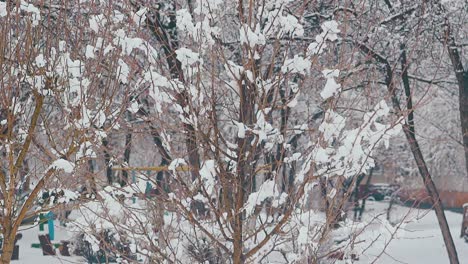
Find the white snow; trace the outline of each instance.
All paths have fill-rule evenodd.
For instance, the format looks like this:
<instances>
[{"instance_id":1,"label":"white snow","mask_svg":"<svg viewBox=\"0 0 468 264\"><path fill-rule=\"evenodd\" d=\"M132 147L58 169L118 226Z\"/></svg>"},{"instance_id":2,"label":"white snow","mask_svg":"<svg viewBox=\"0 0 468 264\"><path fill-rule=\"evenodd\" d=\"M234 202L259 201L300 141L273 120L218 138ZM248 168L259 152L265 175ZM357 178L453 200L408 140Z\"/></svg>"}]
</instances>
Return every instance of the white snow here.
<instances>
[{"instance_id":1,"label":"white snow","mask_svg":"<svg viewBox=\"0 0 468 264\"><path fill-rule=\"evenodd\" d=\"M291 157L285 157L284 160L285 163L289 163L300 160L300 159L302 155L301 153L296 152L291 155Z\"/></svg>"},{"instance_id":2,"label":"white snow","mask_svg":"<svg viewBox=\"0 0 468 264\"><path fill-rule=\"evenodd\" d=\"M134 114L138 112L139 110L139 106L138 102L134 101L133 101L127 109L128 110L132 113Z\"/></svg>"},{"instance_id":3,"label":"white snow","mask_svg":"<svg viewBox=\"0 0 468 264\"><path fill-rule=\"evenodd\" d=\"M126 55L130 55L134 49L138 48L143 51L147 51L146 50L143 44L144 44L144 41L142 39L138 38L130 38L126 37L117 41L121 44L123 50L124 50Z\"/></svg>"},{"instance_id":4,"label":"white snow","mask_svg":"<svg viewBox=\"0 0 468 264\"><path fill-rule=\"evenodd\" d=\"M30 14L31 15L32 25L34 27L38 25L41 18L40 10L35 6L25 1L21 1L20 8L21 10L26 12ZM0 8L1 9L1 5ZM0 12L1 14L1 11Z\"/></svg>"},{"instance_id":5,"label":"white snow","mask_svg":"<svg viewBox=\"0 0 468 264\"><path fill-rule=\"evenodd\" d=\"M191 36L196 34L195 28L193 24L193 19L190 13L187 9L181 9L176 11L177 26L179 30L188 32Z\"/></svg>"},{"instance_id":6,"label":"white snow","mask_svg":"<svg viewBox=\"0 0 468 264\"><path fill-rule=\"evenodd\" d=\"M94 46L88 45L86 47L85 55L87 59L93 58L95 57L94 53L94 49L96 48L92 47Z\"/></svg>"},{"instance_id":7,"label":"white snow","mask_svg":"<svg viewBox=\"0 0 468 264\"><path fill-rule=\"evenodd\" d=\"M112 14L112 18L111 16L113 22L115 23L119 23L123 21L125 19L125 15L121 13L121 12L117 10L113 10Z\"/></svg>"},{"instance_id":8,"label":"white snow","mask_svg":"<svg viewBox=\"0 0 468 264\"><path fill-rule=\"evenodd\" d=\"M40 232L38 226L22 226L19 231L23 235L22 239L18 240L17 245L19 245L19 260L14 260L10 262L13 264L52 264L75 263L87 263L82 257L74 256L69 257L61 256L58 250L56 250L56 256L43 256L41 248L34 248L30 245L35 244L39 244L39 240L38 235L42 233L48 233L48 227L46 223L45 228L45 232ZM64 241L71 240L73 234L68 232L56 221L54 222L55 234L55 238L51 243L59 243L63 240ZM70 253L72 253L70 249Z\"/></svg>"},{"instance_id":9,"label":"white snow","mask_svg":"<svg viewBox=\"0 0 468 264\"><path fill-rule=\"evenodd\" d=\"M323 52L326 47L326 41L336 41L338 38L338 33L340 33L340 30L338 28L338 24L336 21L332 20L330 21L326 21L322 23L321 27L323 31L318 35L315 37L315 41L309 44L309 46L307 50L308 55L311 56L315 55L320 54Z\"/></svg>"},{"instance_id":10,"label":"white snow","mask_svg":"<svg viewBox=\"0 0 468 264\"><path fill-rule=\"evenodd\" d=\"M330 21L326 21L322 23L321 27L324 33L325 32L326 34L326 38L330 41L334 41L338 39L338 35L336 34L340 33L340 30L338 28L338 24L336 21L332 20Z\"/></svg>"},{"instance_id":11,"label":"white snow","mask_svg":"<svg viewBox=\"0 0 468 264\"><path fill-rule=\"evenodd\" d=\"M99 29L105 27L106 23L107 25L107 20L102 13L101 15L94 15L89 18L89 23L90 27L95 33L99 33Z\"/></svg>"},{"instance_id":12,"label":"white snow","mask_svg":"<svg viewBox=\"0 0 468 264\"><path fill-rule=\"evenodd\" d=\"M285 35L293 37L302 37L304 34L304 29L301 23L297 18L292 15L288 14L283 16L283 5L279 5L280 8L267 12L266 16L267 18L267 22L264 28L263 35L270 37L280 37Z\"/></svg>"},{"instance_id":13,"label":"white snow","mask_svg":"<svg viewBox=\"0 0 468 264\"><path fill-rule=\"evenodd\" d=\"M323 136L324 140L330 143L334 140L333 139L338 137L345 126L346 122L346 118L343 117L337 113L330 109L325 114L324 122L319 126L319 131L323 133Z\"/></svg>"},{"instance_id":14,"label":"white snow","mask_svg":"<svg viewBox=\"0 0 468 264\"><path fill-rule=\"evenodd\" d=\"M46 64L46 62L44 58L43 54L39 54L35 59L36 66L40 67L44 67Z\"/></svg>"},{"instance_id":15,"label":"white snow","mask_svg":"<svg viewBox=\"0 0 468 264\"><path fill-rule=\"evenodd\" d=\"M65 189L61 189L62 192L63 190L63 195L58 198L57 203L67 203L71 201L77 200L79 197L79 193L77 192Z\"/></svg>"},{"instance_id":16,"label":"white snow","mask_svg":"<svg viewBox=\"0 0 468 264\"><path fill-rule=\"evenodd\" d=\"M0 2L0 17L5 17L7 14L6 3L4 2Z\"/></svg>"},{"instance_id":17,"label":"white snow","mask_svg":"<svg viewBox=\"0 0 468 264\"><path fill-rule=\"evenodd\" d=\"M299 73L305 75L307 74L311 66L311 62L308 58L304 58L298 55L296 55L291 59L287 59L281 69L282 73L289 73L287 72L294 73Z\"/></svg>"},{"instance_id":18,"label":"white snow","mask_svg":"<svg viewBox=\"0 0 468 264\"><path fill-rule=\"evenodd\" d=\"M412 209L396 205L391 214L393 216L397 215L404 219L407 223L395 239L390 241L383 254L382 251L384 245L371 247L360 258L356 263L364 264L371 263L388 264L401 263L418 264L416 263L439 264L449 263L447 253L438 224L436 216L433 210ZM468 245L463 238L459 238L462 218L461 214L449 211L445 211L446 216L457 251L460 263L468 263ZM369 202L367 211L365 217L372 217L384 213L389 203ZM375 223L366 228L364 236L368 236L367 239L379 233L386 233L385 229L374 230L374 226L378 224ZM376 259L380 254L380 258Z\"/></svg>"},{"instance_id":19,"label":"white snow","mask_svg":"<svg viewBox=\"0 0 468 264\"><path fill-rule=\"evenodd\" d=\"M100 110L95 114L94 121L96 126L98 127L102 127L104 124L106 120L106 116L104 112L102 111L104 110Z\"/></svg>"},{"instance_id":20,"label":"white snow","mask_svg":"<svg viewBox=\"0 0 468 264\"><path fill-rule=\"evenodd\" d=\"M57 170L63 170L67 173L72 173L75 167L75 165L71 162L67 160L63 159L58 159L52 163L51 168L55 168Z\"/></svg>"},{"instance_id":21,"label":"white snow","mask_svg":"<svg viewBox=\"0 0 468 264\"><path fill-rule=\"evenodd\" d=\"M202 179L203 180L203 184L208 194L208 195L212 196L215 192L216 174L216 165L214 160L206 160L202 165L202 166L199 172Z\"/></svg>"},{"instance_id":22,"label":"white snow","mask_svg":"<svg viewBox=\"0 0 468 264\"><path fill-rule=\"evenodd\" d=\"M248 199L244 206L246 212L249 217L254 211L256 206L262 204L262 202L269 198L278 198L279 194L276 184L274 180L268 180L263 183L262 184L257 192L254 192L250 194Z\"/></svg>"},{"instance_id":23,"label":"white snow","mask_svg":"<svg viewBox=\"0 0 468 264\"><path fill-rule=\"evenodd\" d=\"M218 9L223 7L223 4L226 3L222 0L197 0L196 3L197 3L197 7L194 9L194 13L198 15L200 15L204 14L209 15L211 11L212 12L218 10Z\"/></svg>"},{"instance_id":24,"label":"white snow","mask_svg":"<svg viewBox=\"0 0 468 264\"><path fill-rule=\"evenodd\" d=\"M322 71L323 74L327 80L324 88L320 94L323 99L327 99L337 94L339 90L342 86L334 80L339 76L339 70L331 70L327 69Z\"/></svg>"},{"instance_id":25,"label":"white snow","mask_svg":"<svg viewBox=\"0 0 468 264\"><path fill-rule=\"evenodd\" d=\"M203 61L200 57L198 53L192 51L192 50L185 48L180 48L175 51L177 55L177 60L179 60L184 68L190 66L192 66L198 62L202 63Z\"/></svg>"},{"instance_id":26,"label":"white snow","mask_svg":"<svg viewBox=\"0 0 468 264\"><path fill-rule=\"evenodd\" d=\"M242 122L238 122L233 120L233 121L236 125L238 129L237 136L239 138L245 138L246 132L246 127Z\"/></svg>"},{"instance_id":27,"label":"white snow","mask_svg":"<svg viewBox=\"0 0 468 264\"><path fill-rule=\"evenodd\" d=\"M380 217L384 213L389 204L385 202L368 202L363 217L363 222L376 219L365 227L363 233L358 236L356 241L361 241L354 250L359 256L359 260L352 263L361 264L375 263L382 264L407 263L411 264L424 263L431 264L442 264L449 263L447 254L434 211L414 209L397 205L391 211L391 220L404 219L405 223L398 229ZM20 250L19 260L12 261L13 264L27 264L34 263L41 264L86 263L81 257L75 256L69 257L61 256L57 249L57 256L42 256L41 249L31 247L31 243L40 243L37 235L41 233L38 226L24 226L19 230L23 237L18 243ZM460 226L462 218L462 214L445 211L461 264L466 262L468 256L467 243L459 236ZM73 234L68 232L55 221L55 239L52 243L59 243L63 240L70 240ZM300 230L297 238L297 242L304 245L310 244L311 236L315 233L304 225ZM344 228L349 228L349 231L358 231L363 225L359 222L355 222ZM312 214L303 219L307 221L317 221L317 214ZM259 201L263 200L268 196L266 192L264 197L255 197L254 206ZM344 264L349 262L338 260L334 263ZM381 238L368 247L377 236ZM393 240L384 240L394 234ZM271 183L266 183L270 188L265 188L271 191ZM283 263L281 258L278 263ZM47 224L44 231L47 232Z\"/></svg>"},{"instance_id":28,"label":"white snow","mask_svg":"<svg viewBox=\"0 0 468 264\"><path fill-rule=\"evenodd\" d=\"M119 59L118 61L119 67L119 71L118 69L119 74L118 78L123 84L127 84L128 82L128 78L130 71L129 66L121 59Z\"/></svg>"},{"instance_id":29,"label":"white snow","mask_svg":"<svg viewBox=\"0 0 468 264\"><path fill-rule=\"evenodd\" d=\"M145 6L144 8L142 8L134 14L133 13L132 19L136 25L140 26L141 25L145 22L146 18L146 14L148 10Z\"/></svg>"},{"instance_id":30,"label":"white snow","mask_svg":"<svg viewBox=\"0 0 468 264\"><path fill-rule=\"evenodd\" d=\"M250 48L253 48L258 45L265 45L266 41L265 37L260 31L260 25L257 25L254 32L248 25L243 25L245 26L241 27L239 32L240 34L240 40L241 44L246 44L250 46Z\"/></svg>"}]
</instances>

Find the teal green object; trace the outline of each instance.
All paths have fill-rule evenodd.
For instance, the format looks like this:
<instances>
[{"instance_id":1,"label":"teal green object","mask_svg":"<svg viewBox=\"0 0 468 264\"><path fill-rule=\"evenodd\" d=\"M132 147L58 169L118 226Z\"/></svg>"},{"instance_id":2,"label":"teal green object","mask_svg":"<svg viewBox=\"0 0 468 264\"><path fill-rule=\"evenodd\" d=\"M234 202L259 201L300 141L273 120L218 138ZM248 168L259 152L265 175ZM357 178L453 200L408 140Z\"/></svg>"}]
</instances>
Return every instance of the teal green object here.
<instances>
[{"instance_id":1,"label":"teal green object","mask_svg":"<svg viewBox=\"0 0 468 264\"><path fill-rule=\"evenodd\" d=\"M43 214L41 212L39 215L39 231L44 231L44 224L45 218Z\"/></svg>"},{"instance_id":2,"label":"teal green object","mask_svg":"<svg viewBox=\"0 0 468 264\"><path fill-rule=\"evenodd\" d=\"M148 182L146 182L145 194L147 195L150 194L152 187L152 185Z\"/></svg>"},{"instance_id":3,"label":"teal green object","mask_svg":"<svg viewBox=\"0 0 468 264\"><path fill-rule=\"evenodd\" d=\"M50 240L54 240L55 236L54 223L53 224L54 219L54 215L52 211L51 211L47 214L48 222L48 227Z\"/></svg>"},{"instance_id":4,"label":"teal green object","mask_svg":"<svg viewBox=\"0 0 468 264\"><path fill-rule=\"evenodd\" d=\"M145 195L147 195L151 193L152 186L150 182L150 181L147 180L146 185L145 191ZM149 169L147 172L147 179L150 179L151 175L151 171Z\"/></svg>"}]
</instances>

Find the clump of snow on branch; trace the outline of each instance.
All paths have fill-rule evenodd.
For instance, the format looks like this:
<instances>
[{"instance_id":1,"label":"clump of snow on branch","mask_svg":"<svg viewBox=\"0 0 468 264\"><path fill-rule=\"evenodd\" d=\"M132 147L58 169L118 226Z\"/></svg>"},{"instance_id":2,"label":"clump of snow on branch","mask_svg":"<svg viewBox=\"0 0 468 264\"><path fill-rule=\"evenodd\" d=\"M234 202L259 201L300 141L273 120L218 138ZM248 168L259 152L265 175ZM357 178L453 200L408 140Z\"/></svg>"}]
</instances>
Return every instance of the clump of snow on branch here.
<instances>
[{"instance_id":1,"label":"clump of snow on branch","mask_svg":"<svg viewBox=\"0 0 468 264\"><path fill-rule=\"evenodd\" d=\"M283 73L289 73L287 72L294 73L298 73L303 75L307 74L311 67L311 61L298 55L296 55L291 59L287 59L281 69Z\"/></svg>"},{"instance_id":2,"label":"clump of snow on branch","mask_svg":"<svg viewBox=\"0 0 468 264\"><path fill-rule=\"evenodd\" d=\"M57 170L62 170L67 173L72 173L75 167L75 164L67 160L63 159L58 159L52 163L50 167Z\"/></svg>"},{"instance_id":3,"label":"clump of snow on branch","mask_svg":"<svg viewBox=\"0 0 468 264\"><path fill-rule=\"evenodd\" d=\"M346 118L330 110L326 113L325 120L320 126L319 129L322 133L324 141L328 143L324 146L321 146L314 149L314 157L319 168L318 173L330 175L342 175L346 177L352 177L368 170L374 166L374 160L370 157L379 143L383 142L387 147L389 138L399 133L401 129L401 125L398 121L396 124L383 124L378 121L389 114L389 109L385 101L381 100L374 108L372 112L366 113L360 126L354 129L344 130ZM334 144L335 140L340 143L339 147Z\"/></svg>"},{"instance_id":4,"label":"clump of snow on branch","mask_svg":"<svg viewBox=\"0 0 468 264\"><path fill-rule=\"evenodd\" d=\"M242 44L246 44L251 48L253 48L258 45L258 46L263 45L266 43L265 37L260 31L260 25L256 25L255 30L255 31L251 29L248 25L244 25L240 30L240 43Z\"/></svg>"},{"instance_id":5,"label":"clump of snow on branch","mask_svg":"<svg viewBox=\"0 0 468 264\"><path fill-rule=\"evenodd\" d=\"M337 94L341 86L340 84L336 82L335 78L339 78L339 70L327 70L329 69L321 71L327 80L324 88L320 94L321 95L323 99L327 99Z\"/></svg>"},{"instance_id":6,"label":"clump of snow on branch","mask_svg":"<svg viewBox=\"0 0 468 264\"><path fill-rule=\"evenodd\" d=\"M322 31L322 33L316 36L315 41L310 44L307 50L308 50L308 55L311 56L321 54L327 46L325 41L336 41L338 38L338 33L340 33L340 30L338 28L338 24L336 21L332 20L330 21L326 21L321 25Z\"/></svg>"}]
</instances>

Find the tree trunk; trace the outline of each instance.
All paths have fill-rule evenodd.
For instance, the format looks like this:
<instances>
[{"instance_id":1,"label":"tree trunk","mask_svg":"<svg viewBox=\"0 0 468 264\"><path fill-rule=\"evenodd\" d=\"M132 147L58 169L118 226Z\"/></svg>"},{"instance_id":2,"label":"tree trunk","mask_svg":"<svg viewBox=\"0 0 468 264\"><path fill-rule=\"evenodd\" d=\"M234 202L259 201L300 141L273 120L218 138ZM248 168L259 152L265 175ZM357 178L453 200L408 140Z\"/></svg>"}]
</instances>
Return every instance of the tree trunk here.
<instances>
[{"instance_id":1,"label":"tree trunk","mask_svg":"<svg viewBox=\"0 0 468 264\"><path fill-rule=\"evenodd\" d=\"M15 239L17 230L13 227L12 228L14 221L13 219L7 219L5 222L5 226L2 227L4 228L2 231L4 237L3 242L2 255L1 253L0 260L0 264L9 264L11 261L11 259L13 252L15 244Z\"/></svg>"},{"instance_id":2,"label":"tree trunk","mask_svg":"<svg viewBox=\"0 0 468 264\"><path fill-rule=\"evenodd\" d=\"M463 56L460 51L462 47L456 43L455 37L452 31L452 27L449 20L449 14L440 0L434 1L436 8L436 17L440 17L444 20L442 24L443 30L444 44L447 50L457 81L459 93L459 107L461 126L465 156L465 163L467 174L468 172L468 69L464 68L463 63Z\"/></svg>"},{"instance_id":3,"label":"tree trunk","mask_svg":"<svg viewBox=\"0 0 468 264\"><path fill-rule=\"evenodd\" d=\"M130 132L129 131L126 135L125 145L124 156L124 162L128 167L129 165L131 152L132 142L132 133ZM128 180L129 179L127 170L123 170L122 173L122 178L120 184L122 187L128 184L129 183Z\"/></svg>"},{"instance_id":4,"label":"tree trunk","mask_svg":"<svg viewBox=\"0 0 468 264\"><path fill-rule=\"evenodd\" d=\"M93 159L89 159L88 162L88 166L89 174L88 172L89 177L90 185L92 193L95 194L97 193L97 188L95 178L94 172L95 174L95 168Z\"/></svg>"},{"instance_id":5,"label":"tree trunk","mask_svg":"<svg viewBox=\"0 0 468 264\"><path fill-rule=\"evenodd\" d=\"M8 264L11 262L11 258L13 253L14 245L14 236L10 235L4 237L2 253L0 259L0 263L3 264Z\"/></svg>"},{"instance_id":6,"label":"tree trunk","mask_svg":"<svg viewBox=\"0 0 468 264\"><path fill-rule=\"evenodd\" d=\"M23 162L23 166L20 171L21 177L21 182L22 186L21 191L23 192L27 192L30 188L29 183L30 185L30 178L28 174L29 172L29 164L28 159L25 159Z\"/></svg>"},{"instance_id":7,"label":"tree trunk","mask_svg":"<svg viewBox=\"0 0 468 264\"><path fill-rule=\"evenodd\" d=\"M243 229L243 220L242 213L238 213L235 217L234 223L235 231L233 235L233 263L235 264L239 264L244 263L243 244L243 237L242 233Z\"/></svg>"},{"instance_id":8,"label":"tree trunk","mask_svg":"<svg viewBox=\"0 0 468 264\"><path fill-rule=\"evenodd\" d=\"M465 162L467 174L468 176L468 72L464 71L461 75L458 81L459 89L459 106L461 126L462 132L464 149L465 157Z\"/></svg>"},{"instance_id":9,"label":"tree trunk","mask_svg":"<svg viewBox=\"0 0 468 264\"><path fill-rule=\"evenodd\" d=\"M403 127L404 132L407 139L416 162L420 173L423 179L425 186L433 204L434 209L438 220L440 229L445 243L449 258L451 264L458 264L459 262L457 253L443 209L440 198L438 192L429 172L423 156L419 147L418 143L413 134L409 129L408 125L405 124Z\"/></svg>"},{"instance_id":10,"label":"tree trunk","mask_svg":"<svg viewBox=\"0 0 468 264\"><path fill-rule=\"evenodd\" d=\"M323 208L324 212L328 215L329 207L329 202L327 198L327 179L324 177L320 177L319 182L321 194L321 196L323 203Z\"/></svg>"},{"instance_id":11,"label":"tree trunk","mask_svg":"<svg viewBox=\"0 0 468 264\"><path fill-rule=\"evenodd\" d=\"M365 193L368 193L369 191L369 187L373 174L374 169L372 167L369 173L368 177L365 184ZM365 209L366 199L367 201L367 197L368 196L364 197L360 208L359 213L358 220L360 221L362 220L362 216Z\"/></svg>"},{"instance_id":12,"label":"tree trunk","mask_svg":"<svg viewBox=\"0 0 468 264\"><path fill-rule=\"evenodd\" d=\"M110 156L108 148L109 142L107 138L103 138L102 142L104 149L104 154L106 169L106 177L109 185L112 185L113 181L113 174L110 162L111 162L111 156Z\"/></svg>"},{"instance_id":13,"label":"tree trunk","mask_svg":"<svg viewBox=\"0 0 468 264\"><path fill-rule=\"evenodd\" d=\"M451 264L459 264L456 248L454 244L441 202L437 189L433 181L426 164L415 135L414 118L412 102L412 96L408 76L408 63L406 60L406 50L405 45L401 45L402 55L402 79L405 92L407 99L407 110L409 111L407 124L403 125L403 130L406 137L420 173L428 193L431 199L439 224L446 247L449 258ZM395 102L398 102L395 93L391 94Z\"/></svg>"},{"instance_id":14,"label":"tree trunk","mask_svg":"<svg viewBox=\"0 0 468 264\"><path fill-rule=\"evenodd\" d=\"M156 145L161 156L161 159L160 166L164 166L169 165L172 159L168 152L165 148L162 141L160 134L157 132L156 128L150 125L151 135L152 135L154 144ZM165 173L164 171L158 171L156 181L157 185L157 189L156 187L157 194L161 194L164 193L165 186L167 186L168 182L164 177Z\"/></svg>"},{"instance_id":15,"label":"tree trunk","mask_svg":"<svg viewBox=\"0 0 468 264\"><path fill-rule=\"evenodd\" d=\"M361 175L359 175L356 181L354 188L353 198L354 206L354 221L357 221L358 217L358 213L360 208L359 204L359 200L360 186L364 176L362 173Z\"/></svg>"},{"instance_id":16,"label":"tree trunk","mask_svg":"<svg viewBox=\"0 0 468 264\"><path fill-rule=\"evenodd\" d=\"M147 15L147 25L154 35L161 43L168 67L172 78L176 79L185 84L185 79L181 63L176 57L176 51L178 47L177 22L175 8L175 2L171 7L173 12L168 13L171 15L160 14L158 9L149 18ZM200 157L198 150L197 135L194 126L191 124L184 123L183 126L186 133L185 141L188 155L188 160L192 182L199 177ZM187 91L183 90L176 96L179 105L184 109L191 106ZM189 120L189 114L184 111L183 116ZM161 15L168 19L167 24L163 24L166 19L161 19Z\"/></svg>"},{"instance_id":17,"label":"tree trunk","mask_svg":"<svg viewBox=\"0 0 468 264\"><path fill-rule=\"evenodd\" d=\"M460 54L454 38L452 34L450 26L446 20L446 28L445 33L448 38L447 43L447 48L448 52L453 68L457 81L459 93L459 106L461 126L463 141L465 156L465 163L467 174L468 176L468 70L463 68L462 58Z\"/></svg>"}]
</instances>

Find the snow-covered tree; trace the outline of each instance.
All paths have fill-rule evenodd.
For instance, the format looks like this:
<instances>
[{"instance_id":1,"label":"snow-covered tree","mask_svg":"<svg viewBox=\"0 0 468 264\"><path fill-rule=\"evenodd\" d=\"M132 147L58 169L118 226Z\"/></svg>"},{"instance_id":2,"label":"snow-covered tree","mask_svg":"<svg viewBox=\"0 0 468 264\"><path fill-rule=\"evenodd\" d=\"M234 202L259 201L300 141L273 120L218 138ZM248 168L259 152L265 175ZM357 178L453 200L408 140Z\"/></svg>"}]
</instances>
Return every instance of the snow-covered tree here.
<instances>
[{"instance_id":1,"label":"snow-covered tree","mask_svg":"<svg viewBox=\"0 0 468 264\"><path fill-rule=\"evenodd\" d=\"M9 263L15 235L24 219L52 209L57 204L74 200L76 205L68 226L85 246L123 262L168 263L268 263L274 261L289 263L324 263L335 251L348 259L355 258L374 242L371 238L358 245L354 243L367 223L356 224L346 219L347 202L359 175L367 173L375 166L375 157L403 127L406 134L415 139L414 117L428 90L421 83L432 83L440 74L432 59L417 59L413 54L429 54L428 48L420 45L421 38L430 40L434 18L427 15L424 3L363 1L359 6L351 1L241 0L153 1L125 0L111 1L77 0L73 1L18 1L0 2L1 42L1 85L2 167L0 182L3 210L0 216L5 240L1 263ZM91 195L80 195L77 191L83 184ZM143 165L150 171L137 172L131 167ZM44 200L42 193L63 194ZM389 228L384 219L378 219L384 228Z\"/></svg>"},{"instance_id":2,"label":"snow-covered tree","mask_svg":"<svg viewBox=\"0 0 468 264\"><path fill-rule=\"evenodd\" d=\"M0 33L2 37L0 66L1 76L1 148L2 158L0 174L0 201L1 205L0 220L3 239L3 248L0 263L9 263L13 249L16 234L24 220L37 217L40 212L47 212L56 206L79 198L77 183L85 181L95 187L94 179L81 180L78 176L89 159L94 159L102 139L106 137L107 131L113 128L124 106L126 91L120 84L126 77L125 69L117 56L103 46L108 40L96 36L84 35L81 28L73 26L82 24L86 10L73 7L69 8L38 3L34 4L23 1L0 2ZM66 19L62 19L66 14L72 14ZM64 35L56 35L61 31Z\"/></svg>"},{"instance_id":3,"label":"snow-covered tree","mask_svg":"<svg viewBox=\"0 0 468 264\"><path fill-rule=\"evenodd\" d=\"M83 205L80 213L75 215L72 229L86 234L86 239L96 251L108 235L129 248L120 251L113 245L106 245L106 251L115 251L122 262L141 258L148 262L183 262L194 261L216 263L268 262L279 256L286 262L306 260L317 261L326 257L333 249L331 233L344 212L349 191L343 190L344 182L353 182L354 177L375 166L370 156L379 145L398 131L400 119L389 116L390 109L384 99L367 100L362 96L339 99L348 81L340 72L351 67L343 64L346 54L340 54L341 26L334 18L335 9L325 6L316 20L308 13L315 9L312 5L302 6L301 1L229 2L204 0L186 4L167 1L151 6L144 2L132 2L130 6L136 13L144 13L143 18L120 32L139 32L142 38L131 43L149 43L154 51L140 59L130 83L137 94L129 109L135 117L149 124L151 136L159 152L162 166L167 165L168 171L151 178L143 174L135 175L134 183L124 186L108 186L98 193L100 200ZM330 205L326 212L311 211L311 193L322 177L330 184L326 195ZM114 28L116 12L109 12L100 19L107 22L98 27L99 31ZM364 111L352 110L353 100L364 106ZM124 42L129 38L122 34L120 41ZM156 190L148 193L150 185Z\"/></svg>"}]
</instances>

